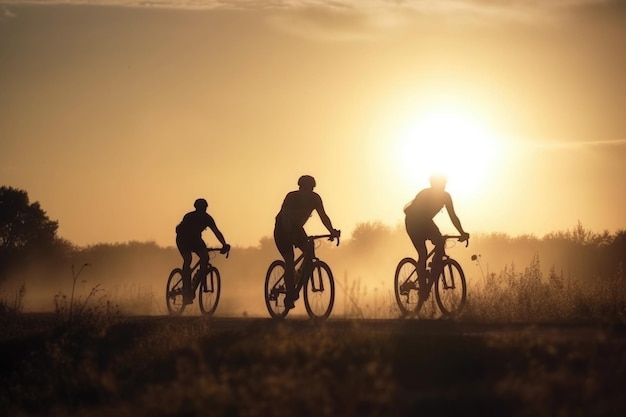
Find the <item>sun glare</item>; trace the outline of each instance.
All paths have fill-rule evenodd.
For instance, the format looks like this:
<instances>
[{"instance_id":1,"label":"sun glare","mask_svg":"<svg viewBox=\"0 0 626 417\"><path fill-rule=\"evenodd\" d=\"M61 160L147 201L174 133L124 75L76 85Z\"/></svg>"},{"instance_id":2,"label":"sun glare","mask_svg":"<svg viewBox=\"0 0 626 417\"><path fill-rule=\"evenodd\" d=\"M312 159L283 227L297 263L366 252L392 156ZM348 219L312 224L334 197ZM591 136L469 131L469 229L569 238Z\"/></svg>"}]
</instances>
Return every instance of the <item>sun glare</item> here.
<instances>
[{"instance_id":1,"label":"sun glare","mask_svg":"<svg viewBox=\"0 0 626 417\"><path fill-rule=\"evenodd\" d=\"M414 187L424 183L432 173L442 173L448 177L450 190L460 194L471 194L484 185L485 181L489 175L494 175L494 165L498 157L500 143L485 122L468 110L448 105L425 110L415 115L398 129L393 152L398 172L406 186Z\"/></svg>"}]
</instances>

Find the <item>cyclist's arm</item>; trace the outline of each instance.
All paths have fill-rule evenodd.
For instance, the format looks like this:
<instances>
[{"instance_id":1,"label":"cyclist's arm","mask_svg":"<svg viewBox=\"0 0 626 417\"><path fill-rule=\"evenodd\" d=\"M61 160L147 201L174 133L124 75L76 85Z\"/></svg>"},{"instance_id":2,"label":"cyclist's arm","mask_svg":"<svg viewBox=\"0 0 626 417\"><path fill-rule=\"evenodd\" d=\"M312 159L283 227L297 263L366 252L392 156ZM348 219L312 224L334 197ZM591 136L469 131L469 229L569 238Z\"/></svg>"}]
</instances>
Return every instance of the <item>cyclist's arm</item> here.
<instances>
[{"instance_id":1,"label":"cyclist's arm","mask_svg":"<svg viewBox=\"0 0 626 417\"><path fill-rule=\"evenodd\" d=\"M469 236L468 235L464 230L458 217L455 212L452 200L449 194L446 197L446 199L445 206L448 213L451 221L452 223L461 235Z\"/></svg>"},{"instance_id":2,"label":"cyclist's arm","mask_svg":"<svg viewBox=\"0 0 626 417\"><path fill-rule=\"evenodd\" d=\"M333 227L332 223L328 215L326 214L321 197L317 197L320 199L317 202L316 212L317 211L321 221L324 226L328 229L329 233L334 234L336 233L336 231Z\"/></svg>"},{"instance_id":3,"label":"cyclist's arm","mask_svg":"<svg viewBox=\"0 0 626 417\"><path fill-rule=\"evenodd\" d=\"M212 217L211 217L209 221L207 226L210 228L216 237L222 245L222 246L226 246L227 244L223 235L221 231L220 231Z\"/></svg>"},{"instance_id":4,"label":"cyclist's arm","mask_svg":"<svg viewBox=\"0 0 626 417\"><path fill-rule=\"evenodd\" d=\"M214 228L211 228L216 237L220 242L223 246L227 246L227 244L223 235L216 225Z\"/></svg>"}]
</instances>

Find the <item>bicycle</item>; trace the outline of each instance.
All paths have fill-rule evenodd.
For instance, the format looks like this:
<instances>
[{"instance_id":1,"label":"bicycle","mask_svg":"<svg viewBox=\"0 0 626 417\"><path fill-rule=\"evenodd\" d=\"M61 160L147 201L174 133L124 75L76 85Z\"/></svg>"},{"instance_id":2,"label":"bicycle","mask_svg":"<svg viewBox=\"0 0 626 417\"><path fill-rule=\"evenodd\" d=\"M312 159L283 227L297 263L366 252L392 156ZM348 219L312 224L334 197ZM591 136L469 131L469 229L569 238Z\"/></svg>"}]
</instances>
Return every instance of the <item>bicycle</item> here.
<instances>
[{"instance_id":1,"label":"bicycle","mask_svg":"<svg viewBox=\"0 0 626 417\"><path fill-rule=\"evenodd\" d=\"M425 288L420 298L420 285L417 276L417 261L410 257L403 258L398 264L395 272L394 285L396 301L403 315L418 314L431 293L434 284L435 290L435 300L443 316L448 317L458 316L462 311L466 303L467 289L465 275L459 263L445 253L446 244L449 239L461 239L459 235L443 235L444 241L442 258L438 271L433 271L433 256L436 248L431 249L427 256L428 267ZM466 240L466 248L470 242Z\"/></svg>"},{"instance_id":2,"label":"bicycle","mask_svg":"<svg viewBox=\"0 0 626 417\"><path fill-rule=\"evenodd\" d=\"M215 312L219 301L221 290L221 280L219 270L210 263L211 252L220 252L222 248L207 248L209 255L209 260L207 266L207 273L205 277L200 277L200 260L198 260L191 270L192 276L192 287L194 295L200 286L198 300L199 306L203 315L210 316ZM180 315L185 309L187 305L183 301L183 273L182 268L175 268L171 271L167 281L166 292L166 302L168 311L172 315ZM229 256L229 252L225 252L226 258Z\"/></svg>"},{"instance_id":3,"label":"bicycle","mask_svg":"<svg viewBox=\"0 0 626 417\"><path fill-rule=\"evenodd\" d=\"M308 275L303 277L301 271L304 258L304 252L295 259L296 271L294 275L295 293L299 295L304 287L303 295L305 308L310 318L315 319L326 319L330 314L334 305L335 293L334 279L330 267L313 253L311 271ZM267 309L272 318L285 318L290 310L285 308L284 302L287 292L284 277L286 268L284 260L274 260L270 265L267 271L265 281L265 292L264 296ZM335 236L329 234L309 236L307 240L312 241L325 238L333 242ZM339 236L336 236L337 240L336 245L340 243Z\"/></svg>"}]
</instances>

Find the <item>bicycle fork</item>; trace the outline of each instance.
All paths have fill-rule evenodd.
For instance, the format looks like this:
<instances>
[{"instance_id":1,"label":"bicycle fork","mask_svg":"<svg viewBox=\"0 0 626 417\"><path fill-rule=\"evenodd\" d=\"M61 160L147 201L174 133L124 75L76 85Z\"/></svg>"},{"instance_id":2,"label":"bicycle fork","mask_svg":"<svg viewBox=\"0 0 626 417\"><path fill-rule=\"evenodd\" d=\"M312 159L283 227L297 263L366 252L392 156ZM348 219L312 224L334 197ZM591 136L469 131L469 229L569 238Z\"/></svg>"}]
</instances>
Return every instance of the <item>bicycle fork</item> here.
<instances>
[{"instance_id":1,"label":"bicycle fork","mask_svg":"<svg viewBox=\"0 0 626 417\"><path fill-rule=\"evenodd\" d=\"M311 289L312 292L323 292L324 290L324 285L322 277L321 270L315 267L315 265L312 265L312 270L310 275ZM316 273L317 270L317 275Z\"/></svg>"},{"instance_id":2,"label":"bicycle fork","mask_svg":"<svg viewBox=\"0 0 626 417\"><path fill-rule=\"evenodd\" d=\"M441 279L440 285L442 285L444 290L452 290L456 289L455 281L455 277L452 265L447 263L448 274L444 273L446 268L442 268L440 275L440 281Z\"/></svg>"}]
</instances>

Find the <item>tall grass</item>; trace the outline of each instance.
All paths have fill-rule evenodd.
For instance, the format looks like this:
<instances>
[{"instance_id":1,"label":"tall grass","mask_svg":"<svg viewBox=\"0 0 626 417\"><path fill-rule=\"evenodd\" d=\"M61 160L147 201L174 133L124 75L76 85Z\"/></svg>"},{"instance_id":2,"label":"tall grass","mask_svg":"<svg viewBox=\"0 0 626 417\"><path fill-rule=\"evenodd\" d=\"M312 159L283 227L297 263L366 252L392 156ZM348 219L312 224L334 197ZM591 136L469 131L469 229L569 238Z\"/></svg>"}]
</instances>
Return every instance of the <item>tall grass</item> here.
<instances>
[{"instance_id":1,"label":"tall grass","mask_svg":"<svg viewBox=\"0 0 626 417\"><path fill-rule=\"evenodd\" d=\"M549 273L544 277L540 257L535 255L528 266L520 269L513 263L504 267L500 272L476 275L471 264L463 264L468 286L466 307L463 313L457 320L480 322L563 322L585 321L626 322L626 279L624 270L621 266L610 276L571 277L556 272L555 268L550 268ZM332 317L355 318L400 318L400 311L396 304L391 273L386 283L382 281L375 285L359 276L351 280L347 274L341 279L336 278L337 294L335 308ZM422 308L418 317L424 319L436 319L442 317L436 304L435 298L432 293Z\"/></svg>"},{"instance_id":2,"label":"tall grass","mask_svg":"<svg viewBox=\"0 0 626 417\"><path fill-rule=\"evenodd\" d=\"M84 268L90 265L86 263L76 272L72 264L72 283L71 292L69 296L62 292L58 292L53 298L54 311L60 328L72 334L79 332L101 332L105 331L107 327L114 323L115 319L119 314L119 310L116 304L112 302L105 290L98 284L94 285L85 295L80 289L77 291L76 286L79 277ZM86 284L88 280L82 280L82 284Z\"/></svg>"},{"instance_id":3,"label":"tall grass","mask_svg":"<svg viewBox=\"0 0 626 417\"><path fill-rule=\"evenodd\" d=\"M612 276L596 276L584 278L565 277L551 268L548 276L544 277L541 271L539 256L535 256L529 266L520 271L512 264L497 274L493 273L486 276L484 281L475 282L468 288L468 304L463 316L464 320L510 322L582 321L601 321L622 322L626 321L626 280L621 266Z\"/></svg>"},{"instance_id":4,"label":"tall grass","mask_svg":"<svg viewBox=\"0 0 626 417\"><path fill-rule=\"evenodd\" d=\"M166 311L164 303L164 299L157 298L154 288L140 283L132 282L126 282L113 286L108 293L110 299L115 300L119 309L122 314L133 315L145 315L164 314Z\"/></svg>"},{"instance_id":5,"label":"tall grass","mask_svg":"<svg viewBox=\"0 0 626 417\"><path fill-rule=\"evenodd\" d=\"M5 290L0 294L0 315L8 315L21 313L24 307L24 300L26 293L26 287L23 282L17 289L13 289Z\"/></svg>"}]
</instances>

